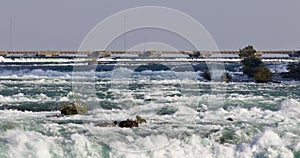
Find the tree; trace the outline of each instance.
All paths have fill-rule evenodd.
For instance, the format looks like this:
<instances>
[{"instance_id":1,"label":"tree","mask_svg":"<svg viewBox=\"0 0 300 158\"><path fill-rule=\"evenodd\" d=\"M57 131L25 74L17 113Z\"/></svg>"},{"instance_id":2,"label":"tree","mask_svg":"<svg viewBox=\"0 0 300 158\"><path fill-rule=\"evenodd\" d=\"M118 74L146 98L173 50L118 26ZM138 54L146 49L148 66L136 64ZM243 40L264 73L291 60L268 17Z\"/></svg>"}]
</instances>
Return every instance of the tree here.
<instances>
[{"instance_id":1,"label":"tree","mask_svg":"<svg viewBox=\"0 0 300 158\"><path fill-rule=\"evenodd\" d=\"M189 57L192 58L199 58L201 55L202 54L198 51L194 52L192 53L194 54L189 54Z\"/></svg>"},{"instance_id":2,"label":"tree","mask_svg":"<svg viewBox=\"0 0 300 158\"><path fill-rule=\"evenodd\" d=\"M251 57L248 57L244 59L241 61L243 65L243 73L248 75L250 77L254 77L255 71L256 71L255 69L259 67L262 67L263 66L263 62L261 61L262 60L254 56L249 56Z\"/></svg>"},{"instance_id":3,"label":"tree","mask_svg":"<svg viewBox=\"0 0 300 158\"><path fill-rule=\"evenodd\" d=\"M249 45L244 48L239 50L240 53L239 56L245 58L250 57L254 57L256 52L256 51L253 46Z\"/></svg>"},{"instance_id":4,"label":"tree","mask_svg":"<svg viewBox=\"0 0 300 158\"><path fill-rule=\"evenodd\" d=\"M289 72L281 74L284 76L282 77L288 78L292 78L300 80L300 62L296 63L293 63L289 64L287 68Z\"/></svg>"},{"instance_id":5,"label":"tree","mask_svg":"<svg viewBox=\"0 0 300 158\"><path fill-rule=\"evenodd\" d=\"M289 72L296 73L300 73L300 62L296 64L289 64L287 68L289 71Z\"/></svg>"},{"instance_id":6,"label":"tree","mask_svg":"<svg viewBox=\"0 0 300 158\"><path fill-rule=\"evenodd\" d=\"M266 83L272 80L273 74L270 70L264 67L258 67L257 69L256 67L256 72L254 76L255 81L259 83Z\"/></svg>"}]
</instances>

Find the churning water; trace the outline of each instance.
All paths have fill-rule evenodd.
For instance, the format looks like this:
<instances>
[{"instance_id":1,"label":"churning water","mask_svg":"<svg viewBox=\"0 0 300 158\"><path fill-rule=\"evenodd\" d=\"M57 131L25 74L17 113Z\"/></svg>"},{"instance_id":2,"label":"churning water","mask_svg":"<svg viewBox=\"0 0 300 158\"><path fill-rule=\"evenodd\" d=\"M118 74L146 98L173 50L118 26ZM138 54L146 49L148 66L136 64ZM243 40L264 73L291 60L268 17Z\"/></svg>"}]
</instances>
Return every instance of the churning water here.
<instances>
[{"instance_id":1,"label":"churning water","mask_svg":"<svg viewBox=\"0 0 300 158\"><path fill-rule=\"evenodd\" d=\"M72 91L72 69L66 66L56 67L29 67L21 68L9 69L2 66L0 73L0 157L6 158L37 157L35 158L94 157L196 157L283 157L300 157L300 82L291 82L259 84L250 82L236 82L232 83L214 82L205 82L200 76L201 70L194 72L176 72L186 76L196 74L198 80L191 80L187 78L177 78L172 70L145 70L133 72L130 68L123 67L117 69L119 73L131 73L131 80L111 80L112 71L96 71L93 85L96 94L91 95ZM60 103L69 102L79 97L83 102L94 104L88 104L89 111L86 115L59 116ZM147 119L147 123L135 128L101 127L96 125L112 122L118 120L134 119L137 114ZM76 83L84 87L89 87L89 82Z\"/></svg>"}]
</instances>

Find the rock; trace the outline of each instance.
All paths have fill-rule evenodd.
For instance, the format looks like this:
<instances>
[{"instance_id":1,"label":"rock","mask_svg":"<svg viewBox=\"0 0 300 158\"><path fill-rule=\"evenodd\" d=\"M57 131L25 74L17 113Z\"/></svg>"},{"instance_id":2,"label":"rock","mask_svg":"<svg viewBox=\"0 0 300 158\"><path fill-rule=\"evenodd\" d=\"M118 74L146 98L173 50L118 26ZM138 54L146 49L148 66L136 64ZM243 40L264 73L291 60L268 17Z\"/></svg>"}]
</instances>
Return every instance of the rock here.
<instances>
[{"instance_id":1,"label":"rock","mask_svg":"<svg viewBox=\"0 0 300 158\"><path fill-rule=\"evenodd\" d=\"M80 102L79 100L75 100L74 103L69 105L70 104L65 103L61 104L61 109L60 107L61 114L66 115L84 114L87 113L87 107Z\"/></svg>"},{"instance_id":2,"label":"rock","mask_svg":"<svg viewBox=\"0 0 300 158\"><path fill-rule=\"evenodd\" d=\"M128 120L117 122L119 121L115 121L112 123L107 123L97 124L94 126L107 127L115 127L128 128L139 127L139 123L140 124L148 122L140 116L138 114L136 117L136 120L126 119Z\"/></svg>"},{"instance_id":3,"label":"rock","mask_svg":"<svg viewBox=\"0 0 300 158\"><path fill-rule=\"evenodd\" d=\"M232 118L228 118L225 120L229 121L233 121L233 119Z\"/></svg>"},{"instance_id":4,"label":"rock","mask_svg":"<svg viewBox=\"0 0 300 158\"><path fill-rule=\"evenodd\" d=\"M132 121L134 120L127 119L126 121L122 121L118 123L118 126L122 128L128 128L139 127L139 126L137 121Z\"/></svg>"},{"instance_id":5,"label":"rock","mask_svg":"<svg viewBox=\"0 0 300 158\"><path fill-rule=\"evenodd\" d=\"M162 108L158 110L157 114L160 115L171 115L175 113L178 109L174 107L170 106L165 106L167 107L162 107Z\"/></svg>"},{"instance_id":6,"label":"rock","mask_svg":"<svg viewBox=\"0 0 300 158\"><path fill-rule=\"evenodd\" d=\"M208 81L211 81L211 73L208 71L204 71L201 75L203 78L204 79Z\"/></svg>"}]
</instances>

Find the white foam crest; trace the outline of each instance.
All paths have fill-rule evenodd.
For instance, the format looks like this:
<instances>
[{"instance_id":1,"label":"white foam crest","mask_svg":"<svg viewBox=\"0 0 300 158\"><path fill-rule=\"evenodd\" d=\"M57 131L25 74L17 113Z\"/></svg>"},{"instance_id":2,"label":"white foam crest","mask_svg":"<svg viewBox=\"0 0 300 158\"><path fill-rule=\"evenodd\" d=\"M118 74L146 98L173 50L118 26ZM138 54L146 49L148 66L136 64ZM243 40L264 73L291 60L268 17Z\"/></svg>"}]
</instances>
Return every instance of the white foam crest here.
<instances>
[{"instance_id":1,"label":"white foam crest","mask_svg":"<svg viewBox=\"0 0 300 158\"><path fill-rule=\"evenodd\" d=\"M187 157L191 158L208 157L234 157L234 146L226 146L218 144L210 140L203 138L199 136L195 135L185 138L180 138L172 139L165 135L149 135L151 136L141 137L131 143L131 148L123 142L115 141L110 144L116 148L113 148L110 154L113 157L122 157L129 158L134 157L132 158L139 157L171 157L178 158Z\"/></svg>"},{"instance_id":2,"label":"white foam crest","mask_svg":"<svg viewBox=\"0 0 300 158\"><path fill-rule=\"evenodd\" d=\"M127 68L122 67L118 67L114 69L113 68L112 76L115 80L116 79L120 77L126 77L124 78L130 77L133 73L135 71Z\"/></svg>"},{"instance_id":3,"label":"white foam crest","mask_svg":"<svg viewBox=\"0 0 300 158\"><path fill-rule=\"evenodd\" d=\"M244 143L237 147L237 149L236 156L239 157L243 158L254 157L276 157L293 158L293 153L286 147L286 143L274 132L270 130L267 130L264 132L259 136L254 138L252 142L250 143Z\"/></svg>"},{"instance_id":4,"label":"white foam crest","mask_svg":"<svg viewBox=\"0 0 300 158\"><path fill-rule=\"evenodd\" d=\"M10 109L6 110L0 110L0 119L3 120L14 120L25 119L25 120L33 118L45 118L45 116L50 115L57 114L58 111L51 111L38 112L26 111L22 111Z\"/></svg>"},{"instance_id":5,"label":"white foam crest","mask_svg":"<svg viewBox=\"0 0 300 158\"><path fill-rule=\"evenodd\" d=\"M2 103L6 103L21 102L32 102L49 101L56 101L55 98L48 97L47 95L42 93L36 95L30 96L32 95L24 95L23 93L19 93L11 96L6 96L0 95L0 99Z\"/></svg>"},{"instance_id":6,"label":"white foam crest","mask_svg":"<svg viewBox=\"0 0 300 158\"><path fill-rule=\"evenodd\" d=\"M0 71L0 76L3 77L7 76L12 77L32 78L35 77L66 77L70 78L70 72L66 72L58 71L49 70L35 69L31 70L25 69L21 69L23 70L4 70Z\"/></svg>"},{"instance_id":7,"label":"white foam crest","mask_svg":"<svg viewBox=\"0 0 300 158\"><path fill-rule=\"evenodd\" d=\"M9 151L8 149L7 155L12 158L19 157L27 157L38 158L42 157L45 158L51 158L54 151L55 154L59 156L63 156L63 151L56 145L55 138L48 137L36 132L32 131L10 130L5 133L5 136L4 136L8 143Z\"/></svg>"},{"instance_id":8,"label":"white foam crest","mask_svg":"<svg viewBox=\"0 0 300 158\"><path fill-rule=\"evenodd\" d=\"M288 64L278 64L274 65L268 66L268 69L274 73L279 73L288 72L287 65Z\"/></svg>"},{"instance_id":9,"label":"white foam crest","mask_svg":"<svg viewBox=\"0 0 300 158\"><path fill-rule=\"evenodd\" d=\"M294 99L289 99L285 101L281 104L281 108L280 110L283 114L283 115L295 117L299 118L300 116L300 102Z\"/></svg>"},{"instance_id":10,"label":"white foam crest","mask_svg":"<svg viewBox=\"0 0 300 158\"><path fill-rule=\"evenodd\" d=\"M74 157L94 158L98 157L102 157L101 152L98 152L102 150L101 149L97 144L98 147L95 147L95 144L92 142L86 137L82 135L78 134L72 134L71 137L72 141L74 141L74 146L73 144L72 152Z\"/></svg>"}]
</instances>

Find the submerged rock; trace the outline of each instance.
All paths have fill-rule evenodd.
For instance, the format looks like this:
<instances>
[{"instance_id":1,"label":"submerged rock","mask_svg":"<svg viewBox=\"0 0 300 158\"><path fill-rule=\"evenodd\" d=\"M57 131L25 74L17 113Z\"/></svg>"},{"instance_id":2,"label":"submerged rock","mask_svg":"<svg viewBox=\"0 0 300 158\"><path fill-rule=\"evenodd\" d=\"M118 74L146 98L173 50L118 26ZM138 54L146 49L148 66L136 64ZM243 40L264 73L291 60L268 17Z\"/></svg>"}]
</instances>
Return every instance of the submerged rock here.
<instances>
[{"instance_id":1,"label":"submerged rock","mask_svg":"<svg viewBox=\"0 0 300 158\"><path fill-rule=\"evenodd\" d=\"M136 117L136 120L126 119L128 120L117 122L119 121L115 121L112 123L107 123L97 124L94 126L107 127L115 127L128 128L139 127L139 123L140 124L148 122L140 116L138 114Z\"/></svg>"},{"instance_id":2,"label":"submerged rock","mask_svg":"<svg viewBox=\"0 0 300 158\"><path fill-rule=\"evenodd\" d=\"M156 113L159 115L171 115L175 113L178 109L174 107L170 106L165 106L167 107L163 107Z\"/></svg>"}]
</instances>

